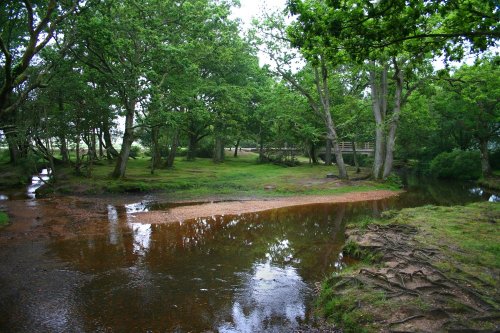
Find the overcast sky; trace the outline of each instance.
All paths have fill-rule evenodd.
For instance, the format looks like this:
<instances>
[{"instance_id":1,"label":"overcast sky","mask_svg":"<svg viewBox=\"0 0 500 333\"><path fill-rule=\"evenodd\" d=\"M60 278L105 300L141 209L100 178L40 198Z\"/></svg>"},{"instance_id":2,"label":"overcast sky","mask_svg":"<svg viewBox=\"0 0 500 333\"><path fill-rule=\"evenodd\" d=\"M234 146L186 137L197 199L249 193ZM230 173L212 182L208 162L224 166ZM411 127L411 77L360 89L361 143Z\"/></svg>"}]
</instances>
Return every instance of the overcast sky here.
<instances>
[{"instance_id":1,"label":"overcast sky","mask_svg":"<svg viewBox=\"0 0 500 333\"><path fill-rule=\"evenodd\" d=\"M233 16L242 20L243 26L247 29L251 24L252 18L258 16L265 11L270 11L283 10L285 7L286 0L240 0L241 6L240 8L233 8Z\"/></svg>"}]
</instances>

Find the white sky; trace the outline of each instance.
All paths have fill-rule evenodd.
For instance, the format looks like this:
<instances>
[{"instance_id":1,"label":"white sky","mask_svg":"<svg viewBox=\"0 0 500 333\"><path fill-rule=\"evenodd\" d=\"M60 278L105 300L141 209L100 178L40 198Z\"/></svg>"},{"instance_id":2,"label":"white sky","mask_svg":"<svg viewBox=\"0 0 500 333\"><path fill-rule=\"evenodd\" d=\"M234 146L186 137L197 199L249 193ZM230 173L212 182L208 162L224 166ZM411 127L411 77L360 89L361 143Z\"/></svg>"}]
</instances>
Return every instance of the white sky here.
<instances>
[{"instance_id":1,"label":"white sky","mask_svg":"<svg viewBox=\"0 0 500 333\"><path fill-rule=\"evenodd\" d=\"M234 18L238 18L242 21L244 29L248 29L251 24L252 18L258 16L262 13L266 11L270 11L283 10L286 4L286 0L240 0L241 5L240 8L233 8L232 13Z\"/></svg>"}]
</instances>

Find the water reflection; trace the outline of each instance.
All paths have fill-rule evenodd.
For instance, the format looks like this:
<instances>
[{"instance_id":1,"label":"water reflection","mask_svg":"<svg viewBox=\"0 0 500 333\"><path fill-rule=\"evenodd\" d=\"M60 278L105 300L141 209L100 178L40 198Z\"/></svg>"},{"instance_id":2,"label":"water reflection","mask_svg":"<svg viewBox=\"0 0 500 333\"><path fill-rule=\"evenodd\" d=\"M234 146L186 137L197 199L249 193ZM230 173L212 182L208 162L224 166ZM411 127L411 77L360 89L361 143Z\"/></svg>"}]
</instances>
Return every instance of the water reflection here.
<instances>
[{"instance_id":1,"label":"water reflection","mask_svg":"<svg viewBox=\"0 0 500 333\"><path fill-rule=\"evenodd\" d=\"M32 177L31 182L27 189L27 194L28 198L33 199L37 198L36 197L36 190L42 186L50 179L50 175L51 175L50 169L45 168L39 174Z\"/></svg>"},{"instance_id":2,"label":"water reflection","mask_svg":"<svg viewBox=\"0 0 500 333\"><path fill-rule=\"evenodd\" d=\"M305 297L310 292L307 285L302 279L295 268L290 266L282 268L273 265L269 260L264 263L255 264L252 270L253 274L243 274L243 287L236 294L231 313L231 321L222 323L218 328L219 332L282 332L284 327L290 330L298 327L300 322L305 321L306 311Z\"/></svg>"},{"instance_id":3,"label":"water reflection","mask_svg":"<svg viewBox=\"0 0 500 333\"><path fill-rule=\"evenodd\" d=\"M65 266L65 270L82 277L71 283L72 293L61 297L72 303L63 315L75 319L71 322L61 321L63 327L56 331L109 331L126 332L149 331L289 332L312 320L310 302L313 296L311 286L335 270L342 269L348 259L343 257L341 250L344 240L344 225L378 215L385 210L438 202L446 204L491 199L491 193L473 194L466 185L460 190L437 186L427 187L417 182L410 192L394 199L352 204L323 204L287 208L238 216L218 216L168 224L142 224L133 214L162 206L147 200L128 205L102 205L98 232L80 233L73 239L52 238L48 250L39 251L40 256L49 257ZM40 299L51 299L60 291L55 288L33 289L32 294L40 295ZM50 201L39 201L40 208L51 207L50 214L58 214ZM44 309L44 302L31 300L29 306L36 309ZM7 319L7 323L0 327L16 327L13 319ZM74 217L68 215L68 224L72 224ZM34 325L30 331L37 331ZM13 302L23 302L17 298Z\"/></svg>"}]
</instances>

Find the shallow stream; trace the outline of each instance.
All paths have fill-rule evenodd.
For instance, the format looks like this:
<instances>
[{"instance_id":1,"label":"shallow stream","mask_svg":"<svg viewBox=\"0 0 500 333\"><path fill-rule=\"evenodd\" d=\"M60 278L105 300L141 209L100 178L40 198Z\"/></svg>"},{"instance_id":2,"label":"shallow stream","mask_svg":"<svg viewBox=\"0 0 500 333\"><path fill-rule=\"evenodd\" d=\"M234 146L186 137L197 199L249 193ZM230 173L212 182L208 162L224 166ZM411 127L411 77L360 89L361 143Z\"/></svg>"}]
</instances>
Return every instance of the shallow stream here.
<instances>
[{"instance_id":1,"label":"shallow stream","mask_svg":"<svg viewBox=\"0 0 500 333\"><path fill-rule=\"evenodd\" d=\"M470 183L423 182L412 178L407 183L407 192L393 199L349 204L325 204L286 208L237 216L214 217L167 224L141 224L130 218L136 211L169 209L172 204L159 204L154 197L135 197L135 203L130 203L130 198L61 198L37 200L30 195L32 190L0 193L0 209L7 210L12 217L12 225L0 231L1 254L0 260L0 332L200 332L292 332L304 324L314 325L311 312L315 283L334 271L348 264L341 254L345 224L378 215L384 210L433 204L448 205L487 200L498 201L498 196Z\"/></svg>"}]
</instances>

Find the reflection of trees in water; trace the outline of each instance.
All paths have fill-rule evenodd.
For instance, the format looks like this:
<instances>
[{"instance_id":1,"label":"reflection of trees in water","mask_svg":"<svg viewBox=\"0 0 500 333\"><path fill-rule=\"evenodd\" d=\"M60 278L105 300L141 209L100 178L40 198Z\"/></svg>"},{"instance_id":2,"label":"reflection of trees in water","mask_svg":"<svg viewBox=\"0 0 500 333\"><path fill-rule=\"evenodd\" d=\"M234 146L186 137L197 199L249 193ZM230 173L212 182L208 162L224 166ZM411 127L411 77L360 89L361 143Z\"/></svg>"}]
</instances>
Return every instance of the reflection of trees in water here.
<instances>
[{"instance_id":1,"label":"reflection of trees in water","mask_svg":"<svg viewBox=\"0 0 500 333\"><path fill-rule=\"evenodd\" d=\"M185 330L199 331L213 328L214 323L233 323L240 319L240 325L262 325L251 318L268 316L269 321L284 320L293 326L296 320L304 317L304 295L309 290L305 282L317 281L334 269L344 238L345 221L355 216L372 211L372 203L361 205L315 205L287 208L238 216L216 217L169 224L151 225L148 234L136 233L124 207L108 208L109 234L105 236L88 236L73 240L54 243L51 248L61 258L89 275L89 282L81 287L77 297L83 316L88 319L89 331L106 326L128 330L132 327L149 328L153 330L181 328ZM142 244L141 251L137 251L138 242ZM268 286L272 292L264 292ZM148 238L146 247L143 238ZM273 310L277 304L279 310Z\"/></svg>"}]
</instances>

